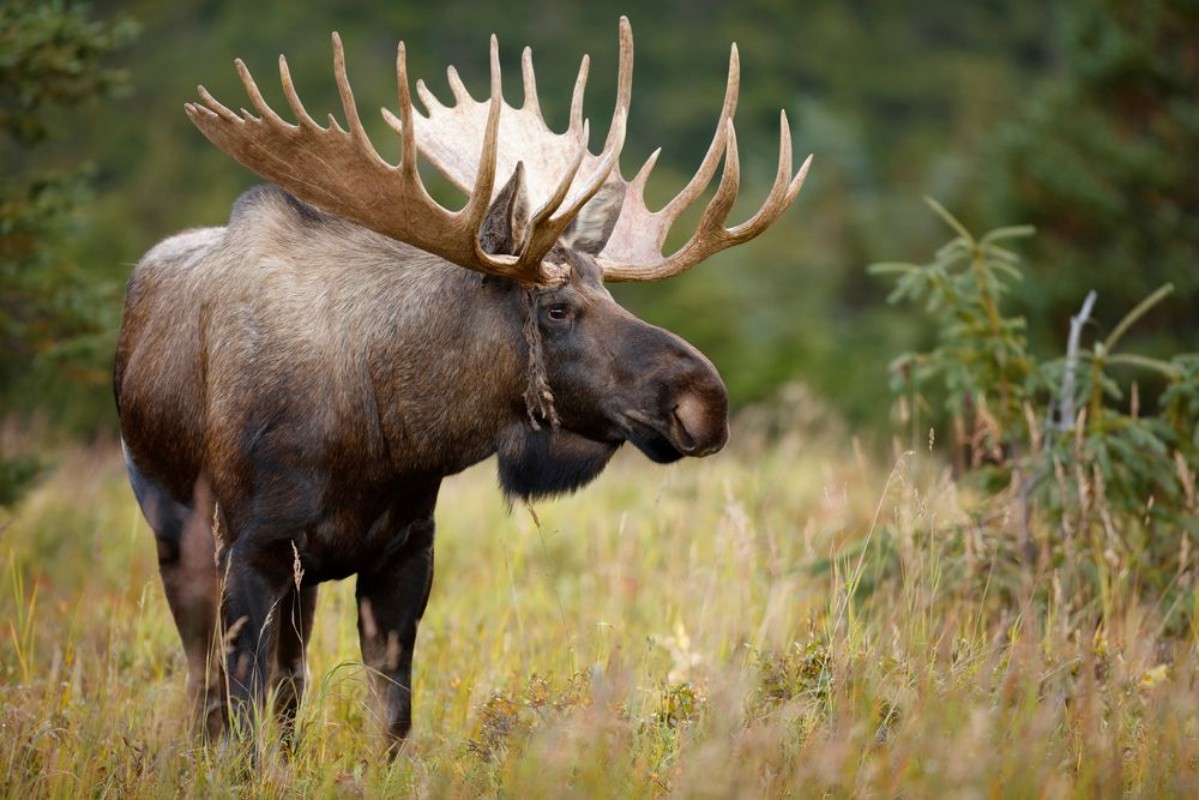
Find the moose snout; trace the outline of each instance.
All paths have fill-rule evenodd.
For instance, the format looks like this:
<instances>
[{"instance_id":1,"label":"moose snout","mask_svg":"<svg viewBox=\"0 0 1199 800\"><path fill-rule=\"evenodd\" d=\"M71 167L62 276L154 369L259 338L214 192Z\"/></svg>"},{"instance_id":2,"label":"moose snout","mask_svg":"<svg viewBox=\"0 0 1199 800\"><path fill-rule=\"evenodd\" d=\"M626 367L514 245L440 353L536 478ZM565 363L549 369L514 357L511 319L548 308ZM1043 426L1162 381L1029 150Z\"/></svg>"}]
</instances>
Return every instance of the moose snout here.
<instances>
[{"instance_id":1,"label":"moose snout","mask_svg":"<svg viewBox=\"0 0 1199 800\"><path fill-rule=\"evenodd\" d=\"M610 418L616 421L622 435L655 462L670 463L685 456L702 457L716 453L724 447L729 437L727 391L716 367L695 347L671 332L647 324L626 313L621 320L628 326L620 337L612 337L625 343L617 359L621 369L638 378L629 392L612 398L620 404Z\"/></svg>"}]
</instances>

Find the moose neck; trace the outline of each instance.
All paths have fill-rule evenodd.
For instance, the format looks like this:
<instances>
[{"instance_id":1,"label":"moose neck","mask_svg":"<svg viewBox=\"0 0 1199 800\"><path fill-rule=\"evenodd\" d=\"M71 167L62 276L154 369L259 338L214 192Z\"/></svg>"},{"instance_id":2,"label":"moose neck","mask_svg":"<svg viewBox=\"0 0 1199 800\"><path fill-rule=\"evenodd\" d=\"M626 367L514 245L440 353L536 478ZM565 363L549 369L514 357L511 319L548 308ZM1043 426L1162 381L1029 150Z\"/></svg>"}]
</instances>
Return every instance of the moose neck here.
<instances>
[{"instance_id":1,"label":"moose neck","mask_svg":"<svg viewBox=\"0 0 1199 800\"><path fill-rule=\"evenodd\" d=\"M381 432L397 468L450 473L459 471L494 453L502 433L525 419L523 393L528 369L528 352L522 336L523 315L518 293L510 288L492 285L476 274L431 258L419 268L420 280L408 280L409 275L398 276L393 291L402 296L403 313L392 315L371 348L371 379L379 411ZM411 272L411 263L397 267Z\"/></svg>"}]
</instances>

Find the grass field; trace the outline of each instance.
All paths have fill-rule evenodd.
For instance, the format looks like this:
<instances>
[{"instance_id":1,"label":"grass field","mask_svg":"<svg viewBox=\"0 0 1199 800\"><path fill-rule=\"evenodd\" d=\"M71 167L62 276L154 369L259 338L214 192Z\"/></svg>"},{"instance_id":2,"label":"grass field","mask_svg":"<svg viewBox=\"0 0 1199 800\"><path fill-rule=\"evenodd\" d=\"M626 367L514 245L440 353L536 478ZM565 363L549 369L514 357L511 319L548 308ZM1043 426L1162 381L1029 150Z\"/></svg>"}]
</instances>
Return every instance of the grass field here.
<instances>
[{"instance_id":1,"label":"grass field","mask_svg":"<svg viewBox=\"0 0 1199 800\"><path fill-rule=\"evenodd\" d=\"M152 539L127 487L115 445L63 452L58 469L0 527L0 797L594 796L599 797L994 797L1199 796L1199 719L1192 640L1165 639L1155 603L1113 590L1101 612L1075 606L1056 573L1029 574L1024 585L1004 585L1004 516L974 514L973 500L925 453L870 458L846 435L815 420L766 443L748 422L734 428L734 445L717 457L663 469L623 452L596 484L574 497L525 509L506 509L489 462L446 482L438 510L437 578L416 651L414 736L395 764L386 764L358 653L351 583L323 585L309 658L312 683L299 719L300 740L292 756L271 749L255 763L226 747L198 745L189 737L181 650L158 580Z\"/></svg>"}]
</instances>

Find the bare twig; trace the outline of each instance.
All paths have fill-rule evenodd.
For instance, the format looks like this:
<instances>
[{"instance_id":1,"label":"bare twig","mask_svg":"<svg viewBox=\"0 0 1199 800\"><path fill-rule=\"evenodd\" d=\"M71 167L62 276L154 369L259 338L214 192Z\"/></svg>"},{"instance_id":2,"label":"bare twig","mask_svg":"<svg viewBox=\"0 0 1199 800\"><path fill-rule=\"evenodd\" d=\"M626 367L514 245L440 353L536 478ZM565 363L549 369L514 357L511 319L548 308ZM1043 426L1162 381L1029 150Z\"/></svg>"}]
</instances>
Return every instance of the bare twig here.
<instances>
[{"instance_id":1,"label":"bare twig","mask_svg":"<svg viewBox=\"0 0 1199 800\"><path fill-rule=\"evenodd\" d=\"M1089 320L1092 309L1097 298L1097 293L1092 289L1087 295L1078 314L1071 317L1071 323L1067 351L1066 363L1059 403L1058 431L1065 432L1074 427L1076 414L1076 381L1075 374L1077 363L1080 338L1082 329Z\"/></svg>"}]
</instances>

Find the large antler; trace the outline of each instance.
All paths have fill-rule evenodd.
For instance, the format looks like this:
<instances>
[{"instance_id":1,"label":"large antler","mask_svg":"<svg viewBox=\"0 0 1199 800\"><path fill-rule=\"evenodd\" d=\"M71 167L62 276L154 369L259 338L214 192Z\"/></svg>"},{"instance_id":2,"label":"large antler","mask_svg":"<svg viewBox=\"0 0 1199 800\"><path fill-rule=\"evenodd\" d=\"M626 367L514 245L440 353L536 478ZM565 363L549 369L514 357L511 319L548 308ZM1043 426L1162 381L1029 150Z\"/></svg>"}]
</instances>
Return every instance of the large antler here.
<instances>
[{"instance_id":1,"label":"large antler","mask_svg":"<svg viewBox=\"0 0 1199 800\"><path fill-rule=\"evenodd\" d=\"M541 113L530 49L526 47L522 55L524 102L519 110L503 102L499 117L498 172L506 175L523 162L527 169L525 184L530 204L534 209L519 259L532 263L542 260L586 202L598 192L615 168L624 142L631 91L633 47L631 27L627 18L620 18L620 55L617 100L604 146L598 156L588 152L589 123L582 119L582 101L590 61L584 55L573 91L569 127L562 135L552 132ZM491 112L488 101L474 101L453 67L447 69L454 105L442 105L421 80L417 82L417 92L428 113L412 117L413 137L405 130L405 122L384 110L388 122L410 142L414 138L422 155L453 183L469 193L487 165L478 155Z\"/></svg>"},{"instance_id":2,"label":"large antler","mask_svg":"<svg viewBox=\"0 0 1199 800\"><path fill-rule=\"evenodd\" d=\"M779 165L773 187L758 212L744 223L726 229L724 224L738 194L740 167L733 120L739 93L739 56L735 43L731 50L725 98L714 138L697 172L686 186L665 206L656 212L649 211L644 198L645 185L661 151L655 150L631 182L615 175L626 191L620 214L598 260L606 281L655 281L677 275L719 251L754 238L777 220L800 192L813 157L806 158L795 177L791 175L792 152L789 126L785 111L781 112ZM677 218L699 198L712 179L723 155L724 167L720 183L702 215L696 231L685 244L669 256L663 256L662 247L668 232Z\"/></svg>"},{"instance_id":3,"label":"large antler","mask_svg":"<svg viewBox=\"0 0 1199 800\"><path fill-rule=\"evenodd\" d=\"M451 212L429 197L417 170L417 140L403 42L398 49L399 118L387 113L388 119L404 137L401 161L395 167L382 159L363 130L346 73L343 47L339 35L333 34L334 70L348 129L343 129L331 114L328 127L321 127L306 111L295 90L285 58L278 60L284 92L298 123L285 122L266 102L243 61L235 62L243 84L260 117L243 110L237 115L199 87L202 104L186 104L187 115L210 140L249 169L325 211L479 272L509 277L527 285L554 283L562 278L563 268L543 262L543 257L579 209L599 189L619 154L627 105L615 115L613 147L565 208L559 210L586 151L586 125L574 134L580 156L559 180L563 188L545 202L525 234L522 252L515 256L488 254L481 249L478 235L495 192L502 99L497 39L491 38L491 91L482 125L476 165L480 165L470 184L459 183L470 195L461 211ZM470 132L458 131L457 142Z\"/></svg>"},{"instance_id":4,"label":"large antler","mask_svg":"<svg viewBox=\"0 0 1199 800\"><path fill-rule=\"evenodd\" d=\"M403 42L398 50L399 115L383 110L385 119L403 137L401 162L393 166L381 158L363 130L345 71L344 54L339 35L333 34L335 74L348 129L344 130L330 114L328 128L319 126L308 114L297 96L284 57L279 62L284 93L298 123L288 123L267 105L243 61L235 64L258 115L234 113L200 87L201 104L186 104L187 115L217 145L253 171L324 210L477 271L510 277L526 285L556 283L564 274L564 267L546 262L547 254L584 205L607 183L619 186L624 195L617 219L598 259L607 281L655 281L678 274L716 252L751 239L771 225L792 202L802 186L812 157L791 177L791 141L786 115L782 114L778 176L764 204L750 220L728 229L723 225L739 191L739 165L733 119L739 88L739 60L733 45L724 104L713 141L695 176L671 202L655 213L646 206L643 190L660 151L656 151L630 182L616 168L624 139L631 92L633 45L630 23L621 17L619 90L605 145L598 156L587 151L589 124L582 120L582 99L589 61L583 58L573 95L570 127L560 135L550 130L541 113L529 48L522 53L524 104L516 110L502 98L497 40L492 36L490 97L475 102L452 67L448 71L454 105L443 106L419 80L416 88L428 114L413 111ZM488 254L479 245L479 230L498 191L497 172L522 182L534 211L516 256ZM668 258L661 247L674 221L702 195L723 158L723 176L692 237ZM429 197L416 169L418 151L470 197L461 211L451 212Z\"/></svg>"},{"instance_id":5,"label":"large antler","mask_svg":"<svg viewBox=\"0 0 1199 800\"><path fill-rule=\"evenodd\" d=\"M542 168L528 181L532 199L552 207L560 202L569 182L564 176L579 173L579 158L589 179L575 178L572 199L547 233L556 237L598 186L595 182L605 175L624 192L619 215L598 259L608 281L639 281L658 280L676 275L719 251L752 239L774 223L798 195L810 165L810 156L794 177L791 173L792 153L789 125L784 111L781 118L779 167L773 187L759 211L749 220L731 228L723 227L739 189L739 163L733 119L739 92L739 58L736 46L732 47L725 97L715 136L698 171L678 196L657 212L648 210L643 192L660 150L654 153L631 182L623 179L618 168L610 173L607 161L619 155L631 92L633 44L630 23L622 16L620 23L620 80L616 109L605 147L598 157L572 148L585 124L581 119L581 99L589 61L584 57L573 96L570 128L561 135L550 131L540 113L530 53L526 47L522 62L526 101L519 111L505 105L501 118L501 171L505 173L519 161ZM455 184L468 191L479 171L478 146L487 112L486 103L472 100L452 67L448 76L456 104L446 108L418 81L417 90L430 115L415 117L420 152ZM661 248L672 225L706 190L723 158L723 176L692 237L669 257L663 256ZM553 241L547 238L540 246L546 249ZM563 175L557 186L550 179ZM544 210L535 218L545 220Z\"/></svg>"}]
</instances>

